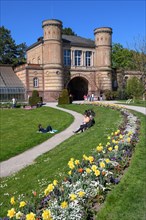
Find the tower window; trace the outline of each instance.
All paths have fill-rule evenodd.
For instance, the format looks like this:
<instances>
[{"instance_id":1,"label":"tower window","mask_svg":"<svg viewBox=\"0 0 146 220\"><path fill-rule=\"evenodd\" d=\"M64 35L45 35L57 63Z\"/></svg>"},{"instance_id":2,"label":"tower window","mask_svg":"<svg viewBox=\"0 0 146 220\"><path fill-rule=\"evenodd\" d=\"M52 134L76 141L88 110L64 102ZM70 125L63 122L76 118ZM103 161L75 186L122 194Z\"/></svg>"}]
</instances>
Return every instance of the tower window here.
<instances>
[{"instance_id":1,"label":"tower window","mask_svg":"<svg viewBox=\"0 0 146 220\"><path fill-rule=\"evenodd\" d=\"M37 77L36 77L34 78L33 79L33 87L36 87L34 88L39 87L39 81Z\"/></svg>"},{"instance_id":2,"label":"tower window","mask_svg":"<svg viewBox=\"0 0 146 220\"><path fill-rule=\"evenodd\" d=\"M90 51L86 51L86 66L91 66L91 56L92 52Z\"/></svg>"},{"instance_id":3,"label":"tower window","mask_svg":"<svg viewBox=\"0 0 146 220\"><path fill-rule=\"evenodd\" d=\"M81 59L82 51L80 50L76 50L75 53L75 66L80 66L81 64Z\"/></svg>"},{"instance_id":4,"label":"tower window","mask_svg":"<svg viewBox=\"0 0 146 220\"><path fill-rule=\"evenodd\" d=\"M64 52L64 65L66 66L70 66L71 64L71 51L69 49L65 49Z\"/></svg>"}]
</instances>

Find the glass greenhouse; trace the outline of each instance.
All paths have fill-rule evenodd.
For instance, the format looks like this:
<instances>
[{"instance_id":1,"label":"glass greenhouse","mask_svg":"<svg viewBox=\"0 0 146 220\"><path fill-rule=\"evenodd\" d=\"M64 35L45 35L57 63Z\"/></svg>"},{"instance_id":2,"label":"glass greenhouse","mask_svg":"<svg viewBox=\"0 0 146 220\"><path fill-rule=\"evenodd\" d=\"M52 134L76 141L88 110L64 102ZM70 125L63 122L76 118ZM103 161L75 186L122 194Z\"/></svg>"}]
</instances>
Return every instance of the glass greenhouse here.
<instances>
[{"instance_id":1,"label":"glass greenhouse","mask_svg":"<svg viewBox=\"0 0 146 220\"><path fill-rule=\"evenodd\" d=\"M23 83L21 81L14 72L12 67L10 66L4 65L0 65L0 101L3 102L7 102L11 101L13 97L16 98L17 101L24 101L25 99L25 89Z\"/></svg>"}]
</instances>

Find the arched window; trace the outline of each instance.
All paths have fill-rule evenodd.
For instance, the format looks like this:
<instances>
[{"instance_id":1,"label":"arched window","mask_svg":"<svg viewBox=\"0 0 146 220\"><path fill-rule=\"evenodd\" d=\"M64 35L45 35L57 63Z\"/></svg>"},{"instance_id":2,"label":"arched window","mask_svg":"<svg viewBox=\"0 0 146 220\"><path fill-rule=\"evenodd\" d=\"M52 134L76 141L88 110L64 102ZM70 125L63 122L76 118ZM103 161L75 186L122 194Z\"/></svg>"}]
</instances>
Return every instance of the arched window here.
<instances>
[{"instance_id":1,"label":"arched window","mask_svg":"<svg viewBox=\"0 0 146 220\"><path fill-rule=\"evenodd\" d=\"M33 87L39 87L39 81L37 77L33 78Z\"/></svg>"}]
</instances>

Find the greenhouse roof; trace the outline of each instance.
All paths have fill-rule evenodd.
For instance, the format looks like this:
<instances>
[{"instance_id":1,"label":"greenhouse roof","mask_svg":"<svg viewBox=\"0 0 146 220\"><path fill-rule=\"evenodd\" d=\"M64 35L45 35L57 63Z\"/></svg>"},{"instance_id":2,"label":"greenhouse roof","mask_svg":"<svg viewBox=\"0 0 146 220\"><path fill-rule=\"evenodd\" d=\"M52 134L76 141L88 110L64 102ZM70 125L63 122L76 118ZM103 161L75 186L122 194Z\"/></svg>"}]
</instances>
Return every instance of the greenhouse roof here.
<instances>
[{"instance_id":1,"label":"greenhouse roof","mask_svg":"<svg viewBox=\"0 0 146 220\"><path fill-rule=\"evenodd\" d=\"M24 88L24 86L20 79L18 77L14 72L12 66L4 65L0 65L0 88Z\"/></svg>"}]
</instances>

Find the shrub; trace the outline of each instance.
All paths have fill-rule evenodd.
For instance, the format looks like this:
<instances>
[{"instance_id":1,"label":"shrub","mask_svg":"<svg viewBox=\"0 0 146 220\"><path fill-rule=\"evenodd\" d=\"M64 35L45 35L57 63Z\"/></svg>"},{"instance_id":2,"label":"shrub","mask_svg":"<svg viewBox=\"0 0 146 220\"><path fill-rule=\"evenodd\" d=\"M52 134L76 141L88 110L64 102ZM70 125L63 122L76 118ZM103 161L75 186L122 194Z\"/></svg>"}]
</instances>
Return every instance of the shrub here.
<instances>
[{"instance_id":1,"label":"shrub","mask_svg":"<svg viewBox=\"0 0 146 220\"><path fill-rule=\"evenodd\" d=\"M33 90L32 95L33 96L29 97L29 105L33 106L37 106L39 102L40 103L41 102L42 104L42 97L39 97L39 92L37 90Z\"/></svg>"},{"instance_id":2,"label":"shrub","mask_svg":"<svg viewBox=\"0 0 146 220\"><path fill-rule=\"evenodd\" d=\"M106 100L111 100L112 92L113 91L111 91L107 89L107 90L104 91L104 94L106 98Z\"/></svg>"},{"instance_id":3,"label":"shrub","mask_svg":"<svg viewBox=\"0 0 146 220\"><path fill-rule=\"evenodd\" d=\"M126 92L135 99L137 99L141 98L144 92L144 87L142 82L136 77L131 77L133 78L128 79L126 86Z\"/></svg>"},{"instance_id":4,"label":"shrub","mask_svg":"<svg viewBox=\"0 0 146 220\"><path fill-rule=\"evenodd\" d=\"M59 105L64 104L70 104L70 100L68 90L67 89L63 89L58 99L58 103Z\"/></svg>"}]
</instances>

